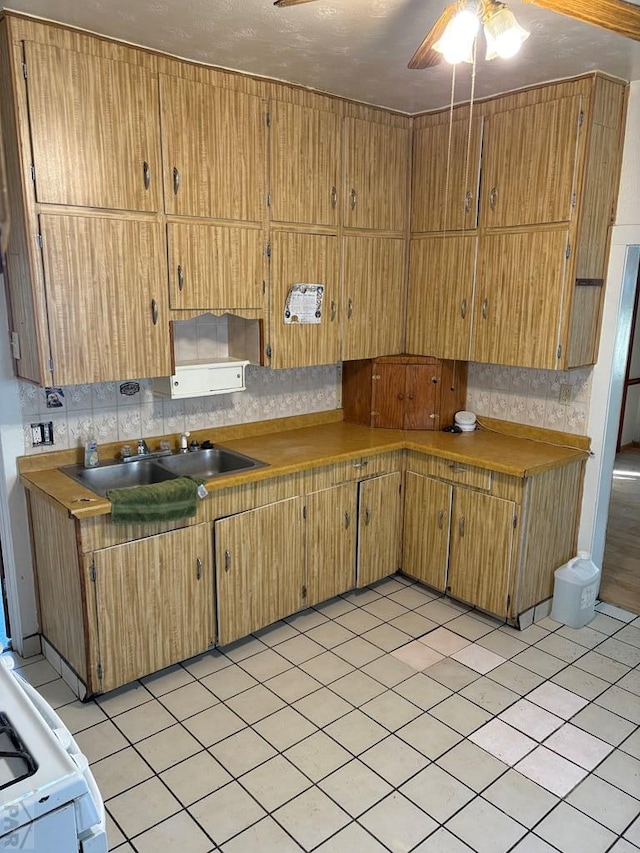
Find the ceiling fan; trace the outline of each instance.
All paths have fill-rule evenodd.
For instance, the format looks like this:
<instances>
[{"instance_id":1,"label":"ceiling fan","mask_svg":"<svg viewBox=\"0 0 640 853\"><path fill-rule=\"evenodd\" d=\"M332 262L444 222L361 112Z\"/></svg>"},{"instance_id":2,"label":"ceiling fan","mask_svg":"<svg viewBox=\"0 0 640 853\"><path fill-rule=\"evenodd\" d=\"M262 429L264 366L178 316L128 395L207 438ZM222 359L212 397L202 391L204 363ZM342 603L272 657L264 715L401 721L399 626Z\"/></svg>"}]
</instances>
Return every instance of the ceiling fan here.
<instances>
[{"instance_id":1,"label":"ceiling fan","mask_svg":"<svg viewBox=\"0 0 640 853\"><path fill-rule=\"evenodd\" d=\"M561 14L579 21L603 28L635 40L640 41L640 7L624 0L523 0L523 2ZM443 59L443 53L434 48L457 13L468 5L464 0L458 0L446 6L408 63L410 69L422 69L438 65ZM476 3L478 20L485 25L495 11L507 8L500 0L480 0ZM316 1L314 0L275 0L274 5L278 7L288 7Z\"/></svg>"}]
</instances>

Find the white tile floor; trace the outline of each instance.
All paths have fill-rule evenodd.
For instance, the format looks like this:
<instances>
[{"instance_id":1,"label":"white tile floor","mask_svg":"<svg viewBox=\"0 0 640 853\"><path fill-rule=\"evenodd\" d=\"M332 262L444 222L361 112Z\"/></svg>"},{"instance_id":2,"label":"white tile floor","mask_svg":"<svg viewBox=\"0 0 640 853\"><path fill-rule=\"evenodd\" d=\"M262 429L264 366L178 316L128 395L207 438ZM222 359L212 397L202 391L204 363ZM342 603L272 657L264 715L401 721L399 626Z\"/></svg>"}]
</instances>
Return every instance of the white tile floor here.
<instances>
[{"instance_id":1,"label":"white tile floor","mask_svg":"<svg viewBox=\"0 0 640 853\"><path fill-rule=\"evenodd\" d=\"M120 853L179 850L188 853L285 853L302 850L323 853L464 853L553 853L634 853L640 846L640 617L601 603L591 625L575 631L547 618L520 632L398 576L299 614L220 651L211 652L85 704L79 703L45 660L17 661L23 673L56 708L89 758L107 806L110 847Z\"/></svg>"}]
</instances>

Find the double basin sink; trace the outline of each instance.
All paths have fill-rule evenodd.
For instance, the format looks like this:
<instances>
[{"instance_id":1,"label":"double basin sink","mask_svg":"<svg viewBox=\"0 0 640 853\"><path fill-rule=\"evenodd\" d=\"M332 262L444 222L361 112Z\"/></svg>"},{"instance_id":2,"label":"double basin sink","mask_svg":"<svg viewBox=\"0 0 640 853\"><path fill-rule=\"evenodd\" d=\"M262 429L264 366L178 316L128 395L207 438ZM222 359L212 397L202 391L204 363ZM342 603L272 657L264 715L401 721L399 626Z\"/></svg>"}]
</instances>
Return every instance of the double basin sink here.
<instances>
[{"instance_id":1,"label":"double basin sink","mask_svg":"<svg viewBox=\"0 0 640 853\"><path fill-rule=\"evenodd\" d=\"M62 472L77 482L101 496L106 497L107 490L154 484L184 476L191 476L207 480L226 475L263 467L269 464L225 448L216 446L212 448L178 453L172 453L151 458L141 456L125 461L104 462L95 468L86 468L81 465L73 465L60 468Z\"/></svg>"}]
</instances>

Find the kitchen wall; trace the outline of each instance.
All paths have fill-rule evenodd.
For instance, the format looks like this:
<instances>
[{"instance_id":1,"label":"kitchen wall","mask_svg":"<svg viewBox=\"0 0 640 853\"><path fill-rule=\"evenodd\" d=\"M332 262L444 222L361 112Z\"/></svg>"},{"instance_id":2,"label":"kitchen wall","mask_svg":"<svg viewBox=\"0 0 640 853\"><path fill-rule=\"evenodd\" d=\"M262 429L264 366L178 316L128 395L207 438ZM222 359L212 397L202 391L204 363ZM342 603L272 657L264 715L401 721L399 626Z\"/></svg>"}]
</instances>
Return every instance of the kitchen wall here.
<instances>
[{"instance_id":1,"label":"kitchen wall","mask_svg":"<svg viewBox=\"0 0 640 853\"><path fill-rule=\"evenodd\" d=\"M277 371L249 365L246 371L247 391L185 400L171 400L154 396L151 380L145 379L44 389L23 381L19 383L25 455L82 446L88 435L93 434L99 443L114 442L130 442L138 438L181 433L187 431L310 413L338 408L341 404L341 382L339 366L335 365ZM31 423L50 420L53 424L54 447L33 447ZM140 387L134 394L122 393L132 390L132 381Z\"/></svg>"},{"instance_id":2,"label":"kitchen wall","mask_svg":"<svg viewBox=\"0 0 640 853\"><path fill-rule=\"evenodd\" d=\"M564 372L530 369L472 363L469 366L467 398L467 408L479 415L576 434L586 435L592 382L592 367ZM568 386L565 392L569 399L565 404L560 402L562 386Z\"/></svg>"}]
</instances>

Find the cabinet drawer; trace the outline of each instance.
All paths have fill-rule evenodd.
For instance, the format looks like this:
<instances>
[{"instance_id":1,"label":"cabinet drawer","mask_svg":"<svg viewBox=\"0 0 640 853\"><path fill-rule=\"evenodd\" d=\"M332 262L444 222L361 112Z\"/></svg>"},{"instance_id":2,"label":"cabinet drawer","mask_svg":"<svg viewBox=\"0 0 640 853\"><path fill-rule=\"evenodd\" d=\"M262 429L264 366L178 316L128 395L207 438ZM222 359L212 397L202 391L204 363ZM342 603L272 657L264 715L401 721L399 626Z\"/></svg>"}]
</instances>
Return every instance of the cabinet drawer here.
<instances>
[{"instance_id":1,"label":"cabinet drawer","mask_svg":"<svg viewBox=\"0 0 640 853\"><path fill-rule=\"evenodd\" d=\"M445 480L454 483L487 491L491 490L492 471L447 459L429 456L423 458L419 473Z\"/></svg>"},{"instance_id":2,"label":"cabinet drawer","mask_svg":"<svg viewBox=\"0 0 640 853\"><path fill-rule=\"evenodd\" d=\"M304 491L308 493L343 483L365 479L372 476L401 470L401 451L391 453L363 456L315 469L305 474Z\"/></svg>"}]
</instances>

